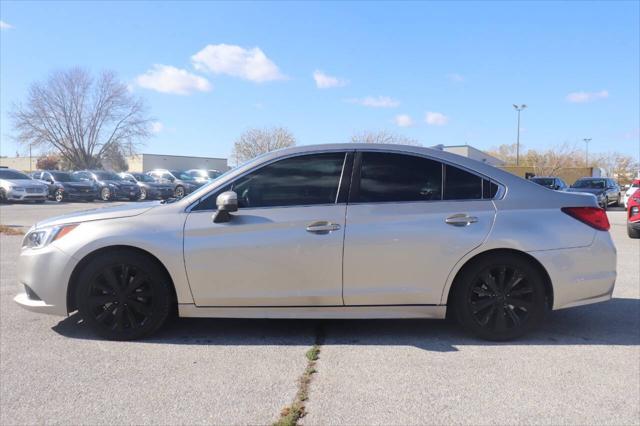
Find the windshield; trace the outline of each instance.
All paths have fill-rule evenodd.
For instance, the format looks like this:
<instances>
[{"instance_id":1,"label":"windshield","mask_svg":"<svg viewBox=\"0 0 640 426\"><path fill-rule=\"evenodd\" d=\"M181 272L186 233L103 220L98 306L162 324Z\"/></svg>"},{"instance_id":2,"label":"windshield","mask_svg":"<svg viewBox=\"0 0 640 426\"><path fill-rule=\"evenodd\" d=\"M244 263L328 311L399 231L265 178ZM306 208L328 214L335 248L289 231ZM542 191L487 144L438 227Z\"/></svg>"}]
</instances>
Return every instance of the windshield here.
<instances>
[{"instance_id":1,"label":"windshield","mask_svg":"<svg viewBox=\"0 0 640 426\"><path fill-rule=\"evenodd\" d=\"M171 170L170 173L175 177L178 179L187 181L191 181L195 180L194 177L183 171Z\"/></svg>"},{"instance_id":2,"label":"windshield","mask_svg":"<svg viewBox=\"0 0 640 426\"><path fill-rule=\"evenodd\" d=\"M56 182L81 182L82 180L75 176L65 172L50 172Z\"/></svg>"},{"instance_id":3,"label":"windshield","mask_svg":"<svg viewBox=\"0 0 640 426\"><path fill-rule=\"evenodd\" d=\"M155 182L154 178L151 177L151 176L144 174L137 173L133 174L134 178L138 181L145 182Z\"/></svg>"},{"instance_id":4,"label":"windshield","mask_svg":"<svg viewBox=\"0 0 640 426\"><path fill-rule=\"evenodd\" d=\"M197 177L207 177L206 171L204 170L192 170L187 172L190 176Z\"/></svg>"},{"instance_id":5,"label":"windshield","mask_svg":"<svg viewBox=\"0 0 640 426\"><path fill-rule=\"evenodd\" d=\"M573 188L597 189L603 189L606 187L606 183L604 179L583 179L575 182Z\"/></svg>"},{"instance_id":6,"label":"windshield","mask_svg":"<svg viewBox=\"0 0 640 426\"><path fill-rule=\"evenodd\" d=\"M16 179L20 180L21 179L30 180L32 179L28 176L22 173L16 171L3 169L1 170L0 171L0 179Z\"/></svg>"},{"instance_id":7,"label":"windshield","mask_svg":"<svg viewBox=\"0 0 640 426\"><path fill-rule=\"evenodd\" d=\"M208 177L211 179L214 179L218 177L222 174L220 171L214 170L210 170L206 173L208 173Z\"/></svg>"},{"instance_id":8,"label":"windshield","mask_svg":"<svg viewBox=\"0 0 640 426\"><path fill-rule=\"evenodd\" d=\"M554 184L554 179L548 178L532 178L531 181L540 185L548 187L552 187Z\"/></svg>"},{"instance_id":9,"label":"windshield","mask_svg":"<svg viewBox=\"0 0 640 426\"><path fill-rule=\"evenodd\" d=\"M110 172L102 171L98 171L100 172L94 172L94 173L98 179L103 180L108 180L119 181L123 180L121 177L114 173Z\"/></svg>"}]
</instances>

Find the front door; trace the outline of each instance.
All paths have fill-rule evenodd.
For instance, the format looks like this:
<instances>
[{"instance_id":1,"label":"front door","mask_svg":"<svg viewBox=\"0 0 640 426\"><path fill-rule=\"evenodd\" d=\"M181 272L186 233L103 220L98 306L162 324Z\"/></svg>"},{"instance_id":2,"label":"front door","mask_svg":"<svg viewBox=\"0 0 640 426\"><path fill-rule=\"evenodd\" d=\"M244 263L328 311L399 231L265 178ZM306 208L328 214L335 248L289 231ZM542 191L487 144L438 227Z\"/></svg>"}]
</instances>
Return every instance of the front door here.
<instances>
[{"instance_id":1,"label":"front door","mask_svg":"<svg viewBox=\"0 0 640 426\"><path fill-rule=\"evenodd\" d=\"M338 202L339 187L346 156L345 152L324 153L300 155L275 161L240 177L230 184L216 191L209 197L216 197L221 191L232 190L238 194L239 209L228 223L212 223L213 203L211 198L202 202L203 209L196 207L186 218L184 233L184 255L186 270L196 306L329 306L342 305L342 253L345 224L346 204Z\"/></svg>"},{"instance_id":2,"label":"front door","mask_svg":"<svg viewBox=\"0 0 640 426\"><path fill-rule=\"evenodd\" d=\"M498 185L469 172L425 157L387 152L364 152L357 157L351 197L348 205L344 253L344 305L389 305L440 304L443 289L448 276L456 263L467 253L482 243L490 231L495 215L495 209L492 200Z\"/></svg>"}]
</instances>

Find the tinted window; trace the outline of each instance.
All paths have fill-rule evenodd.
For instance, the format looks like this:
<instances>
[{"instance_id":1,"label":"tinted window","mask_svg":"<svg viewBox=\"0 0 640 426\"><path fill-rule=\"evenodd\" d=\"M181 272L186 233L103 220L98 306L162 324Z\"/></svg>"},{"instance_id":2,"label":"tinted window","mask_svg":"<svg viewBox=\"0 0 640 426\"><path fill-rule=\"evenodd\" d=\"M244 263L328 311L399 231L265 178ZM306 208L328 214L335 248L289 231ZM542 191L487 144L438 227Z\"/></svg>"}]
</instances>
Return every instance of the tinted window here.
<instances>
[{"instance_id":1,"label":"tinted window","mask_svg":"<svg viewBox=\"0 0 640 426\"><path fill-rule=\"evenodd\" d=\"M263 167L237 180L232 184L231 189L237 193L239 207L265 207L299 205L329 204L335 203L345 155L344 153L327 153L302 156L282 160Z\"/></svg>"},{"instance_id":2,"label":"tinted window","mask_svg":"<svg viewBox=\"0 0 640 426\"><path fill-rule=\"evenodd\" d=\"M483 199L490 199L494 198L498 190L498 186L497 184L486 179L483 179Z\"/></svg>"},{"instance_id":3,"label":"tinted window","mask_svg":"<svg viewBox=\"0 0 640 426\"><path fill-rule=\"evenodd\" d=\"M482 178L466 171L453 166L445 165L444 200L482 199Z\"/></svg>"},{"instance_id":4,"label":"tinted window","mask_svg":"<svg viewBox=\"0 0 640 426\"><path fill-rule=\"evenodd\" d=\"M363 152L362 155L360 175L360 184L354 201L359 202L424 201L441 199L442 179L442 164L436 161L416 156L388 153Z\"/></svg>"}]
</instances>

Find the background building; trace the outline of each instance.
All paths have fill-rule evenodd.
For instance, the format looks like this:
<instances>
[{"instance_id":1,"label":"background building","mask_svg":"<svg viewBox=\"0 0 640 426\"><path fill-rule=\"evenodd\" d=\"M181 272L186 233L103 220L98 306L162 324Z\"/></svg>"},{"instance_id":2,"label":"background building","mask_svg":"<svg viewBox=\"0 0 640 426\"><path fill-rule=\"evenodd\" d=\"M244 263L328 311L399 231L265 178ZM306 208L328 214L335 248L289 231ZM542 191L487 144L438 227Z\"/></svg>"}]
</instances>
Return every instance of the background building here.
<instances>
[{"instance_id":1,"label":"background building","mask_svg":"<svg viewBox=\"0 0 640 426\"><path fill-rule=\"evenodd\" d=\"M179 170L198 169L217 170L223 172L229 170L227 158L196 157L190 156L147 154L143 153L132 156L126 158L129 167L129 171L134 172L146 172L155 169L172 169Z\"/></svg>"},{"instance_id":2,"label":"background building","mask_svg":"<svg viewBox=\"0 0 640 426\"><path fill-rule=\"evenodd\" d=\"M435 147L444 151L470 158L479 161L486 163L493 166L499 167L505 164L503 161L484 152L469 145L453 145L449 146L439 145Z\"/></svg>"}]
</instances>

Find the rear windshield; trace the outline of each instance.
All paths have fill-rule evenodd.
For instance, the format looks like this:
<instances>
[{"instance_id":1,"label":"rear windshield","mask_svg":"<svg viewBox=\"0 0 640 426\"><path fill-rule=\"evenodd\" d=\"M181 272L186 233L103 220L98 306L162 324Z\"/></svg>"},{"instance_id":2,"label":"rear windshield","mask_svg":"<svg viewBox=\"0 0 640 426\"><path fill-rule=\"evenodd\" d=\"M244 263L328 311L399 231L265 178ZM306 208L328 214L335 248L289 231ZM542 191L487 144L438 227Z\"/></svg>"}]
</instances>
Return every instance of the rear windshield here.
<instances>
[{"instance_id":1,"label":"rear windshield","mask_svg":"<svg viewBox=\"0 0 640 426\"><path fill-rule=\"evenodd\" d=\"M574 183L573 187L576 188L599 189L607 188L606 187L606 181L603 179L585 179L583 180L579 180Z\"/></svg>"},{"instance_id":2,"label":"rear windshield","mask_svg":"<svg viewBox=\"0 0 640 426\"><path fill-rule=\"evenodd\" d=\"M538 184L543 186L552 187L554 184L554 179L548 178L532 178L531 181Z\"/></svg>"},{"instance_id":3,"label":"rear windshield","mask_svg":"<svg viewBox=\"0 0 640 426\"><path fill-rule=\"evenodd\" d=\"M4 170L0 169L0 179L23 179L30 180L31 178L25 174L16 171L10 170Z\"/></svg>"}]
</instances>

